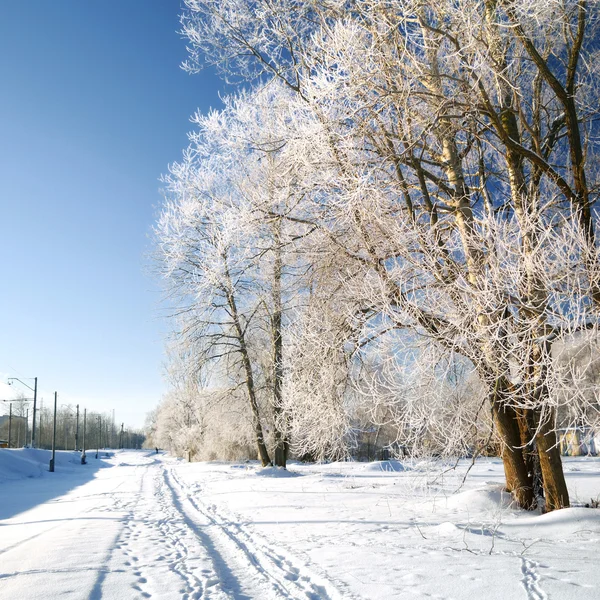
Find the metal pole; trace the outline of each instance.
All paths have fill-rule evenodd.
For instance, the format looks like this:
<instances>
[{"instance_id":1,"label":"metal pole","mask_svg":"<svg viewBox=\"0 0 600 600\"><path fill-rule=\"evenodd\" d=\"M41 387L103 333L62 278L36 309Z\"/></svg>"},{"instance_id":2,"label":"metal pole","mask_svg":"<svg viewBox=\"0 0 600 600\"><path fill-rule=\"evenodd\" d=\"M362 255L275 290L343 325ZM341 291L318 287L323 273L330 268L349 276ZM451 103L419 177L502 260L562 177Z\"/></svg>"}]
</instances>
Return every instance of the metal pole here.
<instances>
[{"instance_id":1,"label":"metal pole","mask_svg":"<svg viewBox=\"0 0 600 600\"><path fill-rule=\"evenodd\" d=\"M76 407L76 423L75 444L75 449L76 453L78 451L79 425L79 404L77 404Z\"/></svg>"},{"instance_id":2,"label":"metal pole","mask_svg":"<svg viewBox=\"0 0 600 600\"><path fill-rule=\"evenodd\" d=\"M87 409L84 409L83 426L83 440L82 449L81 464L86 464L86 441L85 437L86 431L86 415Z\"/></svg>"},{"instance_id":3,"label":"metal pole","mask_svg":"<svg viewBox=\"0 0 600 600\"><path fill-rule=\"evenodd\" d=\"M33 416L31 436L31 446L35 448L36 436L35 438L36 430L36 423L37 401L37 377L35 377L34 380L35 381L34 386L33 412Z\"/></svg>"},{"instance_id":4,"label":"metal pole","mask_svg":"<svg viewBox=\"0 0 600 600\"><path fill-rule=\"evenodd\" d=\"M11 447L11 443L12 423L12 403L13 402L9 403L9 421L8 442L8 447L10 448Z\"/></svg>"},{"instance_id":5,"label":"metal pole","mask_svg":"<svg viewBox=\"0 0 600 600\"><path fill-rule=\"evenodd\" d=\"M55 468L55 457L56 435L56 425L57 403L57 393L55 390L54 397L54 417L53 428L52 451L52 457L50 461L49 470L50 472L54 472Z\"/></svg>"},{"instance_id":6,"label":"metal pole","mask_svg":"<svg viewBox=\"0 0 600 600\"><path fill-rule=\"evenodd\" d=\"M98 459L99 455L100 442L101 426L101 418L99 414L98 416L98 422L99 426L97 438L97 446L96 459Z\"/></svg>"}]
</instances>

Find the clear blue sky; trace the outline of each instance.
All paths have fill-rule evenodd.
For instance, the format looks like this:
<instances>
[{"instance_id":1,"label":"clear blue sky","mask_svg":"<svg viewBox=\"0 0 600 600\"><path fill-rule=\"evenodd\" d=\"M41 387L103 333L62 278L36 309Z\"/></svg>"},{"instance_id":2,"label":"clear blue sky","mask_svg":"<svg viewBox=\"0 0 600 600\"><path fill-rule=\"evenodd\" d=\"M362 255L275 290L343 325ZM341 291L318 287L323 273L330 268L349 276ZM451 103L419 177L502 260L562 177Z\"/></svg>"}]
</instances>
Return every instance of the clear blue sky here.
<instances>
[{"instance_id":1,"label":"clear blue sky","mask_svg":"<svg viewBox=\"0 0 600 600\"><path fill-rule=\"evenodd\" d=\"M157 281L148 272L151 228L161 202L159 178L170 162L179 159L191 127L189 116L196 110L219 106L224 84L211 72L190 76L178 67L185 56L185 43L178 34L179 0L3 0L0 12L0 247L0 378L38 376L41 394L47 404L56 389L62 403L79 403L91 410L116 410L116 421L140 427L146 413L158 402L165 388L162 378L164 323L162 319Z\"/></svg>"}]
</instances>

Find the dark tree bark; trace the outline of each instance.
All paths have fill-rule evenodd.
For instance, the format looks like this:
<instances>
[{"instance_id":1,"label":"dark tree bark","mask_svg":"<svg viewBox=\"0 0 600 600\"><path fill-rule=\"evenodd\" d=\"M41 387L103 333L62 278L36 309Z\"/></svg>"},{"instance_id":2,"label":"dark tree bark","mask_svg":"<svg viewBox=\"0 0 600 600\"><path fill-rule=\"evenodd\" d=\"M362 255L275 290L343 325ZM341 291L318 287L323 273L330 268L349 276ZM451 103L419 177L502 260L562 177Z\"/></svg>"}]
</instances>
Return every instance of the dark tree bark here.
<instances>
[{"instance_id":1,"label":"dark tree bark","mask_svg":"<svg viewBox=\"0 0 600 600\"><path fill-rule=\"evenodd\" d=\"M534 493L532 475L528 470L521 446L521 440L517 413L513 408L503 403L500 399L501 395L497 393L491 398L493 418L502 442L502 457L505 474L507 491L511 492L520 507L529 510L535 508L536 504ZM504 380L498 382L497 386L506 389L508 382ZM498 392L504 391L498 388Z\"/></svg>"},{"instance_id":2,"label":"dark tree bark","mask_svg":"<svg viewBox=\"0 0 600 600\"><path fill-rule=\"evenodd\" d=\"M273 306L273 312L271 320L273 373L273 407L275 444L274 455L274 465L286 468L289 445L285 423L285 417L283 413L283 399L282 395L283 373L282 311L282 282L283 268L281 238L281 231L282 221L278 216L273 226L274 238L274 260L272 288Z\"/></svg>"},{"instance_id":3,"label":"dark tree bark","mask_svg":"<svg viewBox=\"0 0 600 600\"><path fill-rule=\"evenodd\" d=\"M229 307L238 343L245 375L246 377L246 388L253 418L253 425L258 452L259 457L263 467L272 464L265 444L255 386L251 362L246 342L245 331L241 323L229 271L227 265L227 257L224 255L225 270L228 287L226 293Z\"/></svg>"}]
</instances>

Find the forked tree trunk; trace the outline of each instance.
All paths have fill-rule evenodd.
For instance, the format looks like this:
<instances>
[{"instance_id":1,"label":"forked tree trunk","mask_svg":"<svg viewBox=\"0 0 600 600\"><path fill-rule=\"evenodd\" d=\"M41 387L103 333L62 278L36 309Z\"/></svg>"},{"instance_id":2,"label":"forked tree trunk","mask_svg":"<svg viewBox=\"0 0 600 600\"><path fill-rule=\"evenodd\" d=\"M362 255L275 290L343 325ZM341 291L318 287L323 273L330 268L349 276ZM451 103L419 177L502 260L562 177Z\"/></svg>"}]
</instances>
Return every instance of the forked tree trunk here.
<instances>
[{"instance_id":1,"label":"forked tree trunk","mask_svg":"<svg viewBox=\"0 0 600 600\"><path fill-rule=\"evenodd\" d=\"M502 377L496 384L496 388L492 394L491 400L494 422L502 442L502 457L505 474L507 492L511 492L520 507L529 510L535 508L536 502L534 493L532 475L528 470L521 446L521 438L517 413L513 408L502 402L502 398L506 393L509 383Z\"/></svg>"}]
</instances>

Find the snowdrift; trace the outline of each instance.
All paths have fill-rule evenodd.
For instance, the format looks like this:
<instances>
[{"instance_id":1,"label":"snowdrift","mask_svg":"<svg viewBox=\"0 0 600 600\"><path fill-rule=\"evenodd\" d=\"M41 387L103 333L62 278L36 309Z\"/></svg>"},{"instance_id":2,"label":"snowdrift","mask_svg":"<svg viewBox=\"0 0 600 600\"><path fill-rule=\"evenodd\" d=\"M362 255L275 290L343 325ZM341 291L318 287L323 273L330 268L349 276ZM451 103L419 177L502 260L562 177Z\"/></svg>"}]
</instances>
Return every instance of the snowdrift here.
<instances>
[{"instance_id":1,"label":"snowdrift","mask_svg":"<svg viewBox=\"0 0 600 600\"><path fill-rule=\"evenodd\" d=\"M25 448L23 449L0 449L0 484L4 482L30 478L42 477L48 470L52 452L48 450ZM80 452L58 451L55 457L55 466L56 472L71 472L85 468L80 464L81 456ZM88 452L88 462L94 458ZM96 467L107 466L103 461Z\"/></svg>"},{"instance_id":2,"label":"snowdrift","mask_svg":"<svg viewBox=\"0 0 600 600\"><path fill-rule=\"evenodd\" d=\"M406 471L411 469L409 467L398 460L386 460L380 461L371 462L367 464L363 467L363 471L370 472L401 472Z\"/></svg>"},{"instance_id":3,"label":"snowdrift","mask_svg":"<svg viewBox=\"0 0 600 600\"><path fill-rule=\"evenodd\" d=\"M495 483L487 483L483 488L469 490L451 495L446 498L446 507L450 509L480 513L490 512L491 513L501 510L516 509L511 493L505 491L503 485Z\"/></svg>"}]
</instances>

